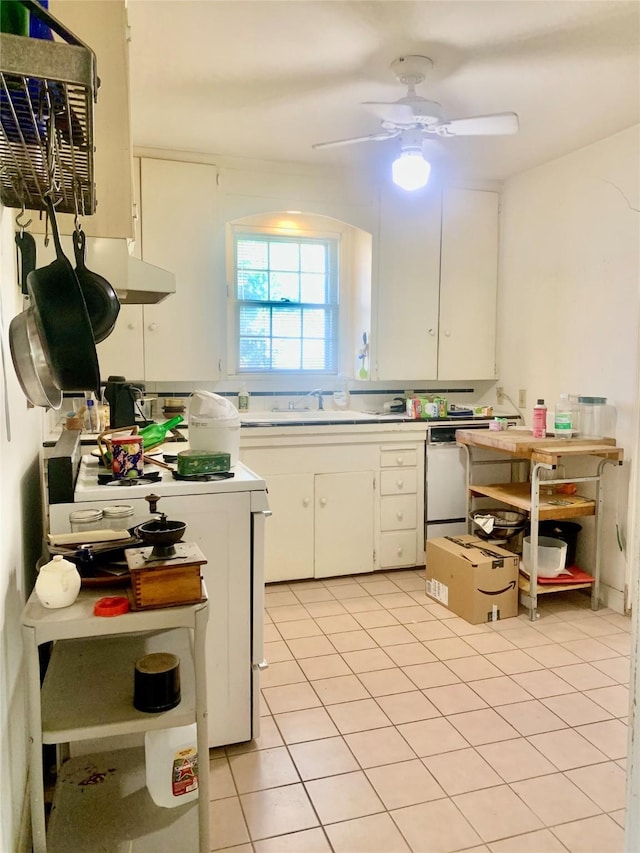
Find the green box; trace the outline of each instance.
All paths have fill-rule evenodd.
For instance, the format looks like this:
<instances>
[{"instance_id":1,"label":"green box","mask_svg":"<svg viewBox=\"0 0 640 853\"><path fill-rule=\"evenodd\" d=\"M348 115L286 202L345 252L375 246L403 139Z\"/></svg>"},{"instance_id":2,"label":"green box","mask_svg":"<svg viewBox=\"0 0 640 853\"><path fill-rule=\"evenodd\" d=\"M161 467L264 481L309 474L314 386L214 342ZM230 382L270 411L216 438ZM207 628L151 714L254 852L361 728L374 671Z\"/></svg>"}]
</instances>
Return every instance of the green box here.
<instances>
[{"instance_id":1,"label":"green box","mask_svg":"<svg viewBox=\"0 0 640 853\"><path fill-rule=\"evenodd\" d=\"M225 472L229 472L231 465L231 458L229 453L215 452L209 452L197 450L186 450L177 453L178 474L185 476L190 476L202 474Z\"/></svg>"}]
</instances>

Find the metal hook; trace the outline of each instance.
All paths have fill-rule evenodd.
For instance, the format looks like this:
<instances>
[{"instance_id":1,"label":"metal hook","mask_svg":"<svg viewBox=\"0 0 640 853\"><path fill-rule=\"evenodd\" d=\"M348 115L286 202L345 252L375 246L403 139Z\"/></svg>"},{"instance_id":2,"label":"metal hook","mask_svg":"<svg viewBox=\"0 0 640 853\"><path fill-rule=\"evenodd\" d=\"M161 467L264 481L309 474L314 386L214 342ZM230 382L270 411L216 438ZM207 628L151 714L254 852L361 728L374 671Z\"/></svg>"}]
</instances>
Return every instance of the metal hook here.
<instances>
[{"instance_id":1,"label":"metal hook","mask_svg":"<svg viewBox=\"0 0 640 853\"><path fill-rule=\"evenodd\" d=\"M24 230L31 224L32 220L30 217L27 222L23 222L22 220L26 213L24 203L22 203L22 207L20 212L16 216L16 224L20 229L21 233L24 233Z\"/></svg>"}]
</instances>

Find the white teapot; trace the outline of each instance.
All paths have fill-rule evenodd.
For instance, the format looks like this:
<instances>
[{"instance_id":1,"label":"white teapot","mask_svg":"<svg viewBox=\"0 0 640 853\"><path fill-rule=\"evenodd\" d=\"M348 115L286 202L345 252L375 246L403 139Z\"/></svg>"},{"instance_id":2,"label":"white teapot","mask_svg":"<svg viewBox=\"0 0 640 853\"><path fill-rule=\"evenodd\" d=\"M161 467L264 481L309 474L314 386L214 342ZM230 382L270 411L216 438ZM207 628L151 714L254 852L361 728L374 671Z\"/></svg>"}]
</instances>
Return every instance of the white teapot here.
<instances>
[{"instance_id":1,"label":"white teapot","mask_svg":"<svg viewBox=\"0 0 640 853\"><path fill-rule=\"evenodd\" d=\"M35 591L42 605L48 608L59 608L69 606L74 603L79 593L81 585L81 577L75 565L60 555L55 555L52 560L41 567L35 585Z\"/></svg>"}]
</instances>

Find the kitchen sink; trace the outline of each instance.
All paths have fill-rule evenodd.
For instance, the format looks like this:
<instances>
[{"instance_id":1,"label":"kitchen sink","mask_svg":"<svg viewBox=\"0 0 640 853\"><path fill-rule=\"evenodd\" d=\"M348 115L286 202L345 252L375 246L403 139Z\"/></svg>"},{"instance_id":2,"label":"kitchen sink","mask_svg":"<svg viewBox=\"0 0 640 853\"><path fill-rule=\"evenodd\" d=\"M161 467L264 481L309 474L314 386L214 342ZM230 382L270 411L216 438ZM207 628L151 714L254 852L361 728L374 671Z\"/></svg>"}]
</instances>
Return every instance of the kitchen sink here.
<instances>
[{"instance_id":1,"label":"kitchen sink","mask_svg":"<svg viewBox=\"0 0 640 853\"><path fill-rule=\"evenodd\" d=\"M356 422L379 421L379 416L369 413L347 410L309 410L295 411L287 410L278 412L270 411L244 413L240 414L241 423L252 424L258 423L262 424L303 423L315 423Z\"/></svg>"}]
</instances>

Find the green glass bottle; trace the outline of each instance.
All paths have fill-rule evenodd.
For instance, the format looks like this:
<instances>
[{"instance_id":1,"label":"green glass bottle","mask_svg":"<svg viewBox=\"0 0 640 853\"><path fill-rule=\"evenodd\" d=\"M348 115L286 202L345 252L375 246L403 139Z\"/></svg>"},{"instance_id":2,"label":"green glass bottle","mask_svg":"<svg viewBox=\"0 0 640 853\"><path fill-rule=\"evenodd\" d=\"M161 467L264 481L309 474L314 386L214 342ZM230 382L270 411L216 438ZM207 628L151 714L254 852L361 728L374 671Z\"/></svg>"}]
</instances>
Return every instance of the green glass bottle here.
<instances>
[{"instance_id":1,"label":"green glass bottle","mask_svg":"<svg viewBox=\"0 0 640 853\"><path fill-rule=\"evenodd\" d=\"M165 441L170 430L183 421L183 415L177 415L164 423L153 423L139 430L138 434L142 437L144 450L145 452L152 448L161 444Z\"/></svg>"}]
</instances>

